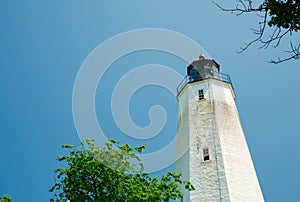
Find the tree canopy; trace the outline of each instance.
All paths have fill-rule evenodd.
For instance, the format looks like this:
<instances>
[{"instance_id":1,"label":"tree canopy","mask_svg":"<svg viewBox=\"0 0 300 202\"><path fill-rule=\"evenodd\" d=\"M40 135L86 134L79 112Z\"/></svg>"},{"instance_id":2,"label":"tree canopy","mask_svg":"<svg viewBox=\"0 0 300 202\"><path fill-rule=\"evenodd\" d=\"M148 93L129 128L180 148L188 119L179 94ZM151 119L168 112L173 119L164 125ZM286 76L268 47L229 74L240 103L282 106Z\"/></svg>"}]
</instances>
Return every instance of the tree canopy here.
<instances>
[{"instance_id":1,"label":"tree canopy","mask_svg":"<svg viewBox=\"0 0 300 202\"><path fill-rule=\"evenodd\" d=\"M4 196L0 196L0 202L12 202L12 199L9 195L5 194Z\"/></svg>"},{"instance_id":2,"label":"tree canopy","mask_svg":"<svg viewBox=\"0 0 300 202\"><path fill-rule=\"evenodd\" d=\"M251 41L241 48L241 52L245 51L248 47L257 42L261 44L261 48L268 48L270 45L275 48L279 46L283 38L287 38L290 36L289 42L290 50L285 52L289 53L286 57L282 58L278 57L278 60L271 60L271 63L277 64L285 61L293 59L298 60L300 57L300 43L291 37L297 33L300 29L300 0L263 0L263 2L257 6L253 6L253 0L238 0L235 8L228 9L224 8L218 3L214 2L218 7L225 11L233 12L239 15L247 13L254 13L261 18L258 29L253 29L253 33L257 35L255 39Z\"/></svg>"},{"instance_id":3,"label":"tree canopy","mask_svg":"<svg viewBox=\"0 0 300 202\"><path fill-rule=\"evenodd\" d=\"M138 147L132 147L127 144L121 146L117 141L111 140L106 143L106 148L101 148L96 146L93 141L86 140L79 146L67 145L63 145L63 148L69 149L69 154L57 158L58 161L66 163L66 166L55 170L56 176L56 182L50 191L55 193L51 201L72 201L81 202L96 201L103 202L107 201L122 202L141 202L168 201L172 199L177 199L182 197L180 186L191 191L195 189L190 182L181 180L181 174L170 172L160 178L156 177L152 177L147 173L144 172L142 161L138 156L144 149L145 145Z\"/></svg>"}]
</instances>

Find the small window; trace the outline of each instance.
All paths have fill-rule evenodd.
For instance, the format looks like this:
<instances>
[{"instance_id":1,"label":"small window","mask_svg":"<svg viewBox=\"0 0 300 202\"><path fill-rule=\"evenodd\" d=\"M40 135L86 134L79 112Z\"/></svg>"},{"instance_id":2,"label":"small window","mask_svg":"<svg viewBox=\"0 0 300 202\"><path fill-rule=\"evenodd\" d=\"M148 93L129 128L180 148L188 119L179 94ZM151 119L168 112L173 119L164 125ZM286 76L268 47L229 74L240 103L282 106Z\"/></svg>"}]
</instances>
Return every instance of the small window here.
<instances>
[{"instance_id":1,"label":"small window","mask_svg":"<svg viewBox=\"0 0 300 202\"><path fill-rule=\"evenodd\" d=\"M203 90L199 90L198 92L199 100L205 99L204 98L204 91Z\"/></svg>"},{"instance_id":2,"label":"small window","mask_svg":"<svg viewBox=\"0 0 300 202\"><path fill-rule=\"evenodd\" d=\"M210 159L209 153L209 149L208 148L204 148L203 151L203 161L209 161Z\"/></svg>"}]
</instances>

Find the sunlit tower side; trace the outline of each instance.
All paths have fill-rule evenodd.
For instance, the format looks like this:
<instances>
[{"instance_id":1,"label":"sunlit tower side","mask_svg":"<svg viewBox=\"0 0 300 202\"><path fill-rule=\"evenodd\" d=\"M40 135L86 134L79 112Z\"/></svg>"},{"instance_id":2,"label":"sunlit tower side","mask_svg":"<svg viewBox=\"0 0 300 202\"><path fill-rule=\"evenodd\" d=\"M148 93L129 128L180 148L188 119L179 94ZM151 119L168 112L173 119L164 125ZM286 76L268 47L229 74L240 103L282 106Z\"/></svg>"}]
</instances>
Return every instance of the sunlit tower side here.
<instances>
[{"instance_id":1,"label":"sunlit tower side","mask_svg":"<svg viewBox=\"0 0 300 202\"><path fill-rule=\"evenodd\" d=\"M231 81L229 76L224 74L220 73L220 66L216 61L206 58L203 54L198 59L192 62L187 68L187 75L177 88L177 98L179 103L178 118L177 143L177 153L176 172L182 173L184 179L189 180L197 190L190 192L184 190L182 201L187 202L194 202L205 201L209 202L220 201L224 201L239 202L244 201L259 202L264 200L244 134L235 103L235 95Z\"/></svg>"}]
</instances>

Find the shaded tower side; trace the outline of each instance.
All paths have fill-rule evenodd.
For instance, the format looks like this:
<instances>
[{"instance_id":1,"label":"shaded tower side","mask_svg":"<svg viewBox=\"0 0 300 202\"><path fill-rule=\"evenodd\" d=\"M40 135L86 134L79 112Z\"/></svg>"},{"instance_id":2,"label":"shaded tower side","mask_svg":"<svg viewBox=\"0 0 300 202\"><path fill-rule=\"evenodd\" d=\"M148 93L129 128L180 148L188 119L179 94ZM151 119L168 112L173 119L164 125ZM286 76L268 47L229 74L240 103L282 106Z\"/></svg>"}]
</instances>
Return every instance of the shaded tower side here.
<instances>
[{"instance_id":1,"label":"shaded tower side","mask_svg":"<svg viewBox=\"0 0 300 202\"><path fill-rule=\"evenodd\" d=\"M222 82L212 86L215 119L219 138L219 142L221 149L223 159L226 178L230 199L230 201L238 202L239 201L254 201L258 202L264 200L256 173L248 147L243 129L240 120L237 108L236 107L233 94L230 91L232 88L230 84Z\"/></svg>"}]
</instances>

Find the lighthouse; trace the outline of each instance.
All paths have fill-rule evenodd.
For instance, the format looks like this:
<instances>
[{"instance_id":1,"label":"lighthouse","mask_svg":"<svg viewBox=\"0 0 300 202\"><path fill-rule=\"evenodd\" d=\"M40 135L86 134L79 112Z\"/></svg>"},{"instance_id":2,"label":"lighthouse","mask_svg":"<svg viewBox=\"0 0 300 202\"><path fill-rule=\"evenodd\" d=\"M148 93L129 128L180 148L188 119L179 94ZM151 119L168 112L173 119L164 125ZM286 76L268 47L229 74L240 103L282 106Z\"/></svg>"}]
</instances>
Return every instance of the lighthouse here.
<instances>
[{"instance_id":1,"label":"lighthouse","mask_svg":"<svg viewBox=\"0 0 300 202\"><path fill-rule=\"evenodd\" d=\"M246 201L253 202L259 202L264 200L256 173L248 147L235 102L235 95L231 80L229 76L220 72L220 65L214 60L201 55L198 59L192 62L187 68L187 75L177 88L178 112L177 145L176 153L177 157L176 168L176 172L182 173L182 178L191 182L194 186L196 190L189 192L183 189L183 196L180 201L187 202L219 202L223 201L238 202Z\"/></svg>"}]
</instances>

